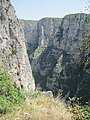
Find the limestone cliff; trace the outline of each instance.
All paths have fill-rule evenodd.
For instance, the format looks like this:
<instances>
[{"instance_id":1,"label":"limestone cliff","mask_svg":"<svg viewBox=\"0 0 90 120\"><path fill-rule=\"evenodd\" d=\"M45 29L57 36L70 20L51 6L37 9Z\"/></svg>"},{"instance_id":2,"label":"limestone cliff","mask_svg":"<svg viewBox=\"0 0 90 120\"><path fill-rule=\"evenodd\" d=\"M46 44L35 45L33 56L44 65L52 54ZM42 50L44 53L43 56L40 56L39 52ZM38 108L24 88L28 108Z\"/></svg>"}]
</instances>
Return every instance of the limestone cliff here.
<instances>
[{"instance_id":1,"label":"limestone cliff","mask_svg":"<svg viewBox=\"0 0 90 120\"><path fill-rule=\"evenodd\" d=\"M21 19L20 21L22 25L24 32L25 37L26 39L25 40L27 48L28 53L32 53L34 50L35 48L36 50L37 42L37 37L36 39L37 35L36 30L37 26L37 22L39 21L27 20L25 20Z\"/></svg>"},{"instance_id":2,"label":"limestone cliff","mask_svg":"<svg viewBox=\"0 0 90 120\"><path fill-rule=\"evenodd\" d=\"M43 50L44 52L44 49L53 44L55 38L54 38L59 26L60 26L61 20L61 18L44 18L38 21L33 21L27 20L29 21L25 20L20 20L22 24L23 27L26 40L27 42L28 40L28 46L27 44L29 55L32 54L34 55L32 56L38 57L36 56L38 52L39 55L38 56L40 55Z\"/></svg>"},{"instance_id":3,"label":"limestone cliff","mask_svg":"<svg viewBox=\"0 0 90 120\"><path fill-rule=\"evenodd\" d=\"M83 65L84 57L86 53L83 47L82 48L86 34L90 32L88 29L89 23L90 21L87 21L87 15L83 13L79 14L75 14L67 15L62 19L57 19L59 20L54 19L50 19L44 18L42 20L38 21L37 26L34 31L36 31L36 38L35 40L37 44L37 48L36 46L32 53L29 53L30 57L31 64L36 83L39 83L44 90L52 90L55 94L60 88L62 91L62 93L65 98L66 99L69 95L70 97L77 96L79 97L82 96L84 100L88 100L90 97L90 89L89 85L90 79L90 67L86 67L88 66L84 64ZM34 36L35 38L35 33Z\"/></svg>"},{"instance_id":4,"label":"limestone cliff","mask_svg":"<svg viewBox=\"0 0 90 120\"><path fill-rule=\"evenodd\" d=\"M2 67L7 70L10 75L11 73L12 79L13 77L14 83L18 86L16 87L21 87L27 90L28 91L34 90L35 89L35 85L34 80L32 76L31 66L30 66L27 53L26 51L25 42L23 31L22 27L18 19L15 14L15 11L13 7L10 2L10 0L0 0L0 67Z\"/></svg>"}]
</instances>

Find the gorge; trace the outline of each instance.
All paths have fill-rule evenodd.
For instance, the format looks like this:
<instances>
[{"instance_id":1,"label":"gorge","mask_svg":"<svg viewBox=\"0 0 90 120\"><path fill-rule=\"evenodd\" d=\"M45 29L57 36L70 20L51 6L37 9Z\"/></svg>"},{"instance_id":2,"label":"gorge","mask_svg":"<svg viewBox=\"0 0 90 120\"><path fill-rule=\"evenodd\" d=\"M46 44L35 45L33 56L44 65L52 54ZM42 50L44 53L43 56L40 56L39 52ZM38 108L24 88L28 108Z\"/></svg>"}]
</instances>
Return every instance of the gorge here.
<instances>
[{"instance_id":1,"label":"gorge","mask_svg":"<svg viewBox=\"0 0 90 120\"><path fill-rule=\"evenodd\" d=\"M18 19L15 12L14 8L9 0L0 0L0 120L90 120L90 15L83 13L69 14L62 18L56 18L46 17L39 20L30 20ZM42 8L41 3L30 1L26 2L26 1L12 1L17 2L17 6L21 7L21 4L30 2L30 6L32 7L31 2L34 6L38 4ZM29 8L24 5L24 9L21 11L24 15L25 7ZM31 13L38 15L37 11ZM45 1L47 7L48 5L46 1ZM58 4L60 5L62 1ZM56 1L54 1L56 5ZM50 3L50 10L51 6ZM79 0L78 3L79 6ZM56 11L56 9L53 10ZM46 11L46 6L45 10Z\"/></svg>"},{"instance_id":2,"label":"gorge","mask_svg":"<svg viewBox=\"0 0 90 120\"><path fill-rule=\"evenodd\" d=\"M69 96L72 97L82 97L83 100L86 101L90 98L90 86L89 88L90 82L90 65L87 64L83 61L85 61L85 57L87 53L83 47L86 37L85 39L86 36L90 31L88 28L89 24L88 15L83 13L80 13L76 14L67 15L63 18L44 18L38 21L21 20L21 21L24 31L26 42L27 50L29 57L32 69L36 84L39 84L42 88L44 90L51 90L56 96L56 94L60 89L62 91L62 95L66 100ZM89 48L88 51L89 53Z\"/></svg>"},{"instance_id":3,"label":"gorge","mask_svg":"<svg viewBox=\"0 0 90 120\"><path fill-rule=\"evenodd\" d=\"M62 92L63 97L66 99L70 96L71 97L75 96L78 97L82 97L84 101L86 101L90 99L90 86L89 88L90 80L90 64L87 64L86 59L87 53L89 58L90 54L90 47L86 52L83 46L86 39L86 35L89 34L90 30L88 28L90 22L88 19L87 21L88 15L83 13L82 13L66 15L64 18L49 18L47 17L42 19L38 21L28 20L20 20L16 17L14 9L9 0L1 0L0 3L0 11L1 9L0 18L0 28L1 26L0 33L0 68L2 68L6 69L11 76L12 76L13 80L17 87L24 88L28 91L34 91L35 89L35 83L41 86L42 90L51 90L55 96L60 89ZM24 29L24 34L23 32ZM25 39L24 37L25 34ZM26 47L25 45L26 42ZM28 58L29 55L29 60ZM34 80L33 78L34 75ZM34 81L35 78L35 82Z\"/></svg>"}]
</instances>

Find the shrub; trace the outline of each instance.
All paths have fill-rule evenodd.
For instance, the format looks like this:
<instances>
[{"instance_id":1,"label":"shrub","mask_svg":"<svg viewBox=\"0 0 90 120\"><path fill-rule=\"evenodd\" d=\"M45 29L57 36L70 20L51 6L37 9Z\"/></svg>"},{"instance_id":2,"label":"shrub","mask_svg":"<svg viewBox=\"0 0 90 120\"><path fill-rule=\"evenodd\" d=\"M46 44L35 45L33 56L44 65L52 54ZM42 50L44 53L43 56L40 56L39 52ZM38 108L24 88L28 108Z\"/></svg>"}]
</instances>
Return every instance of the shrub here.
<instances>
[{"instance_id":1,"label":"shrub","mask_svg":"<svg viewBox=\"0 0 90 120\"><path fill-rule=\"evenodd\" d=\"M86 105L80 105L79 100L79 98L74 97L72 98L71 98L69 102L70 103L70 107L69 110L72 114L73 112L73 115L72 120L89 120L90 118L90 106L88 102Z\"/></svg>"},{"instance_id":2,"label":"shrub","mask_svg":"<svg viewBox=\"0 0 90 120\"><path fill-rule=\"evenodd\" d=\"M37 91L42 91L42 89L39 83L38 85L37 83L36 88Z\"/></svg>"},{"instance_id":3,"label":"shrub","mask_svg":"<svg viewBox=\"0 0 90 120\"><path fill-rule=\"evenodd\" d=\"M0 69L0 114L2 114L12 110L16 104L20 104L22 100L22 96L21 95L20 90L17 89L13 83L11 78L9 74L3 69Z\"/></svg>"}]
</instances>

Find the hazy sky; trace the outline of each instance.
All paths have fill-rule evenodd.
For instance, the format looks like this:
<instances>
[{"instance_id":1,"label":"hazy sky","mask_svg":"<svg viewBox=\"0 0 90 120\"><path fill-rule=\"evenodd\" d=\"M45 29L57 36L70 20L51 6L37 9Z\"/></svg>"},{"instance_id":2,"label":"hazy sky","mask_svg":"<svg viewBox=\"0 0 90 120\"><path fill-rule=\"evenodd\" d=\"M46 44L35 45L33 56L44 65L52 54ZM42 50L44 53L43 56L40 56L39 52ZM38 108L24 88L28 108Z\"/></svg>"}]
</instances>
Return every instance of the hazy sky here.
<instances>
[{"instance_id":1,"label":"hazy sky","mask_svg":"<svg viewBox=\"0 0 90 120\"><path fill-rule=\"evenodd\" d=\"M68 14L84 12L85 5L88 5L88 1L90 0L11 0L11 2L14 7L16 11L16 13L18 17L18 18L27 19L35 20L36 18L36 20L40 19L44 17L63 17L63 16Z\"/></svg>"}]
</instances>

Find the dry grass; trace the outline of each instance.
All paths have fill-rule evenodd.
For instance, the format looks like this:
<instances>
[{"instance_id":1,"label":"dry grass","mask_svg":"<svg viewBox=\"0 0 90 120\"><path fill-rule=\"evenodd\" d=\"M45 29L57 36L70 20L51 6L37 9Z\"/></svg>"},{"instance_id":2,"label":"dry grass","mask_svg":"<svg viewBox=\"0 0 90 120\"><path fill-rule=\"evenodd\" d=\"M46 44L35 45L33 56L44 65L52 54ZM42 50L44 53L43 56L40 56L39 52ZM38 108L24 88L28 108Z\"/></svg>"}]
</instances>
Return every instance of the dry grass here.
<instances>
[{"instance_id":1,"label":"dry grass","mask_svg":"<svg viewBox=\"0 0 90 120\"><path fill-rule=\"evenodd\" d=\"M13 112L0 117L0 120L71 120L71 115L64 106L62 102L58 102L60 101L53 99L55 98L51 98L45 95L38 95L35 97L36 96L30 97L24 102L23 101L23 105L21 107L17 107L15 112L14 110Z\"/></svg>"}]
</instances>

